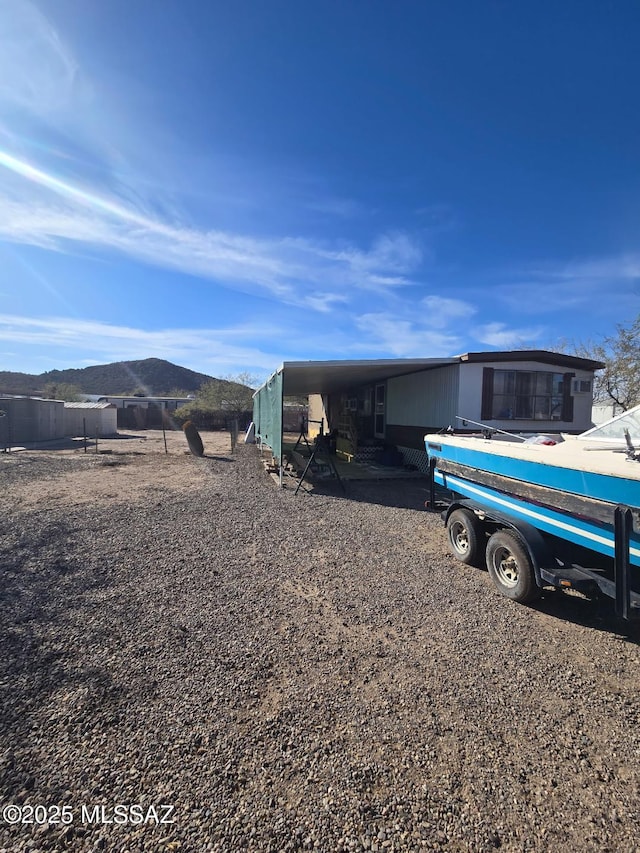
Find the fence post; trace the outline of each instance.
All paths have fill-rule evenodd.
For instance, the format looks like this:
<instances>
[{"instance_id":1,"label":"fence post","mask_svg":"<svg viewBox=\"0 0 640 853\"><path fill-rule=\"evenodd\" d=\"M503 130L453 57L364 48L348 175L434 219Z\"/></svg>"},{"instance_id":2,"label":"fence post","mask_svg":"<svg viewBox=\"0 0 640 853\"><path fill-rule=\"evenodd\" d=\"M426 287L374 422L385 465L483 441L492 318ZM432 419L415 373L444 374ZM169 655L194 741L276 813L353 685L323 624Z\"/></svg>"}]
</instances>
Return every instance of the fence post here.
<instances>
[{"instance_id":1,"label":"fence post","mask_svg":"<svg viewBox=\"0 0 640 853\"><path fill-rule=\"evenodd\" d=\"M168 454L166 435L166 427L165 423L169 416L167 409L161 408L161 420L163 435L165 454Z\"/></svg>"}]
</instances>

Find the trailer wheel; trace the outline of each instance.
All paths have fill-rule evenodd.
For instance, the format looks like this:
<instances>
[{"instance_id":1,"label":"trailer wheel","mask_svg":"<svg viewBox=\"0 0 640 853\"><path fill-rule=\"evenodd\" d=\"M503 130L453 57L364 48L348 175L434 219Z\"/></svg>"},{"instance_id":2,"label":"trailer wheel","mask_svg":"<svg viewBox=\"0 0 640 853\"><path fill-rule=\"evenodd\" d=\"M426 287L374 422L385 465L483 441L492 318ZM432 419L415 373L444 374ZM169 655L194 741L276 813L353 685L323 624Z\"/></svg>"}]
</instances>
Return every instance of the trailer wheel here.
<instances>
[{"instance_id":1,"label":"trailer wheel","mask_svg":"<svg viewBox=\"0 0 640 853\"><path fill-rule=\"evenodd\" d=\"M466 564L476 566L481 565L484 551L483 540L484 538L482 524L476 515L471 510L463 509L455 509L447 520L447 531L450 550L456 558Z\"/></svg>"},{"instance_id":2,"label":"trailer wheel","mask_svg":"<svg viewBox=\"0 0 640 853\"><path fill-rule=\"evenodd\" d=\"M489 537L486 549L486 560L489 573L494 583L502 595L520 603L527 603L536 600L540 595L540 590L536 583L533 565L525 547L519 538L512 532L505 530L499 530Z\"/></svg>"}]
</instances>

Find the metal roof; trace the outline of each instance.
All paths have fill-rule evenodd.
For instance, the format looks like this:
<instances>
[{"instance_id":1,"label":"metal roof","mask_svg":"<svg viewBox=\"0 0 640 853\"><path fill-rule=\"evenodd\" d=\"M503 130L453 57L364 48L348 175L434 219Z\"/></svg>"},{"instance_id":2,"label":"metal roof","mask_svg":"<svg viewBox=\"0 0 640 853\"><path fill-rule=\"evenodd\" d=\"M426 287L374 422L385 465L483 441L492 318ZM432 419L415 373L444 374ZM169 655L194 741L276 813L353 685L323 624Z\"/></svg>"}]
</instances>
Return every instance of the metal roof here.
<instances>
[{"instance_id":1,"label":"metal roof","mask_svg":"<svg viewBox=\"0 0 640 853\"><path fill-rule=\"evenodd\" d=\"M542 350L521 350L517 351L496 351L467 353L451 357L407 359L347 360L317 361L286 361L275 373L283 373L283 394L287 396L320 393L344 393L358 386L381 382L391 378L453 364L477 362L535 361L556 366L595 371L604 366L601 362L569 355Z\"/></svg>"},{"instance_id":2,"label":"metal roof","mask_svg":"<svg viewBox=\"0 0 640 853\"><path fill-rule=\"evenodd\" d=\"M64 404L65 408L84 409L101 409L117 408L114 404L105 402L65 402Z\"/></svg>"},{"instance_id":3,"label":"metal roof","mask_svg":"<svg viewBox=\"0 0 640 853\"><path fill-rule=\"evenodd\" d=\"M278 372L283 372L283 394L288 395L297 395L313 393L341 393L359 385L381 382L389 378L455 363L458 358L445 358L317 361L285 362Z\"/></svg>"},{"instance_id":4,"label":"metal roof","mask_svg":"<svg viewBox=\"0 0 640 853\"><path fill-rule=\"evenodd\" d=\"M534 361L555 366L563 366L592 371L604 368L605 364L597 360L544 350L519 350L517 351L471 352L460 355L458 359L462 362L484 362L488 363L510 361Z\"/></svg>"}]
</instances>

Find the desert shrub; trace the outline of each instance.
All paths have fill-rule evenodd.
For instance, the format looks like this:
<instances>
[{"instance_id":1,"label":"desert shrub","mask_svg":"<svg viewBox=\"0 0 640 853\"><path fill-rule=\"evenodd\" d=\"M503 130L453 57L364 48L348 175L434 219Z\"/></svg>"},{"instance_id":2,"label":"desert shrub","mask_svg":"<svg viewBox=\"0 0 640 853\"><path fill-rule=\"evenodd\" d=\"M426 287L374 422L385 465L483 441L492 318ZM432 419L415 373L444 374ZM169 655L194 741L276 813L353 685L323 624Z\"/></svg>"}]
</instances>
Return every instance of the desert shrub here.
<instances>
[{"instance_id":1,"label":"desert shrub","mask_svg":"<svg viewBox=\"0 0 640 853\"><path fill-rule=\"evenodd\" d=\"M197 400L176 409L172 414L175 421L179 426L183 426L185 422L190 421L199 429L210 430L227 430L231 420L235 416L226 411L209 408ZM244 429L252 419L252 411L242 412L239 418L240 429Z\"/></svg>"}]
</instances>

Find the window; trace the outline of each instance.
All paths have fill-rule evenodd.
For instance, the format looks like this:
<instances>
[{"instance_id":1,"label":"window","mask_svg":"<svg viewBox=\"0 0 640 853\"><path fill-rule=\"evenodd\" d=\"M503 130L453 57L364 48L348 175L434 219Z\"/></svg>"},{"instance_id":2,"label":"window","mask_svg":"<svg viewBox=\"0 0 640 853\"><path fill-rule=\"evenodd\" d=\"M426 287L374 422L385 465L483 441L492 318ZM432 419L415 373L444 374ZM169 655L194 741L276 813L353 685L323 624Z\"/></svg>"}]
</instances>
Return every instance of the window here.
<instances>
[{"instance_id":1,"label":"window","mask_svg":"<svg viewBox=\"0 0 640 853\"><path fill-rule=\"evenodd\" d=\"M583 393L589 393L592 391L591 382L590 380L573 380L573 392L582 394Z\"/></svg>"},{"instance_id":2,"label":"window","mask_svg":"<svg viewBox=\"0 0 640 853\"><path fill-rule=\"evenodd\" d=\"M525 371L484 368L482 417L486 419L512 420L573 421L571 389L571 379L574 374L566 374L542 371Z\"/></svg>"}]
</instances>

